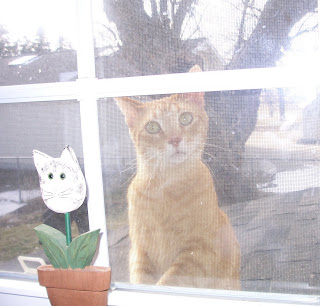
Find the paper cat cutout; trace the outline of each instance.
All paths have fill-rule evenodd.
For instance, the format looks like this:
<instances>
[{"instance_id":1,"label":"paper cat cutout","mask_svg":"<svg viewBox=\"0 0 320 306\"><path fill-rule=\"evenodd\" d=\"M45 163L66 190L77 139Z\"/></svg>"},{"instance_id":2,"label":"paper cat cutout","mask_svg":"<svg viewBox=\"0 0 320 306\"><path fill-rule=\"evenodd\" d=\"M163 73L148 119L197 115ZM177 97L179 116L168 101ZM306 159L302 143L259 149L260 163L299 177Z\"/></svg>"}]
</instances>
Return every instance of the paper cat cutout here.
<instances>
[{"instance_id":1,"label":"paper cat cutout","mask_svg":"<svg viewBox=\"0 0 320 306\"><path fill-rule=\"evenodd\" d=\"M53 158L42 152L35 150L33 152L34 163L38 172L42 198L49 209L58 213L66 213L75 210L81 206L86 195L86 183L77 159L74 152L70 146L66 146L62 153L60 158Z\"/></svg>"},{"instance_id":2,"label":"paper cat cutout","mask_svg":"<svg viewBox=\"0 0 320 306\"><path fill-rule=\"evenodd\" d=\"M145 103L128 98L116 98L117 103L123 114L136 150L137 162L137 172L129 187L127 196L129 208L129 232L131 241L130 260L130 279L132 283L160 285L228 289L240 290L240 248L228 217L219 207L212 177L210 171L202 161L202 155L207 137L208 119L204 106L204 93L186 93L171 96ZM196 65L190 72L201 72L200 68Z\"/></svg>"}]
</instances>

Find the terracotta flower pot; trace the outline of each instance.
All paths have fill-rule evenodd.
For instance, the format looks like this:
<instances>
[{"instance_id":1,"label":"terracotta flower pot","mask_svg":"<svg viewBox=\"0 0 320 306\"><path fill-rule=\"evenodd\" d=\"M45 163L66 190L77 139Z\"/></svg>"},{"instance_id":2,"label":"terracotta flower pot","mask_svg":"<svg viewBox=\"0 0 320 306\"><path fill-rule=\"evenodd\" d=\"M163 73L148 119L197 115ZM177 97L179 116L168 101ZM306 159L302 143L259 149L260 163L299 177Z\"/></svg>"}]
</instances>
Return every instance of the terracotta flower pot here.
<instances>
[{"instance_id":1,"label":"terracotta flower pot","mask_svg":"<svg viewBox=\"0 0 320 306\"><path fill-rule=\"evenodd\" d=\"M96 306L100 305L107 306L107 301L108 289L110 288L111 270L109 267L101 267L89 266L84 269L56 269L51 265L44 265L39 267L38 268L38 277L40 285L45 286L47 290L48 296L52 306L65 306L75 305L79 306L83 305L87 306L92 305Z\"/></svg>"}]
</instances>

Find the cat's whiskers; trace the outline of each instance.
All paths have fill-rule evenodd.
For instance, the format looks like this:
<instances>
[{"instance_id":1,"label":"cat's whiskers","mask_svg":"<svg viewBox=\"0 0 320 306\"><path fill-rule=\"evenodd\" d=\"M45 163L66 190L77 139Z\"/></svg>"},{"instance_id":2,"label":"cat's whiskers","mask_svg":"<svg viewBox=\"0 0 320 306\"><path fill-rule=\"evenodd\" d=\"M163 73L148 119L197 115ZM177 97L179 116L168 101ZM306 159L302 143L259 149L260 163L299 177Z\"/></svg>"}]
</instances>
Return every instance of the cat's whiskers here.
<instances>
[{"instance_id":1,"label":"cat's whiskers","mask_svg":"<svg viewBox=\"0 0 320 306\"><path fill-rule=\"evenodd\" d=\"M123 170L118 173L121 174L130 170L132 170L136 168L137 167L137 163L135 159L135 164L130 165L130 166Z\"/></svg>"},{"instance_id":2,"label":"cat's whiskers","mask_svg":"<svg viewBox=\"0 0 320 306\"><path fill-rule=\"evenodd\" d=\"M159 159L159 151L154 151L156 152L143 153L145 154L141 155L137 164L137 171L144 171L144 169L149 172L152 172L154 162L158 161Z\"/></svg>"},{"instance_id":3,"label":"cat's whiskers","mask_svg":"<svg viewBox=\"0 0 320 306\"><path fill-rule=\"evenodd\" d=\"M128 182L132 180L132 179L136 174L136 172L134 171L127 180L123 183L122 183L120 187L121 187L125 186Z\"/></svg>"},{"instance_id":4,"label":"cat's whiskers","mask_svg":"<svg viewBox=\"0 0 320 306\"><path fill-rule=\"evenodd\" d=\"M132 159L129 163L129 164L132 163L132 165L131 165L125 169L119 172L119 174L132 170L136 170L138 166L138 164L137 159ZM143 159L143 161L147 164L154 159L158 155L155 153L146 153L142 155ZM130 176L130 177L125 180L126 181L121 184L121 187L125 186L129 181L131 181L136 174L136 171L134 171Z\"/></svg>"},{"instance_id":5,"label":"cat's whiskers","mask_svg":"<svg viewBox=\"0 0 320 306\"><path fill-rule=\"evenodd\" d=\"M151 153L145 153L142 155L141 156L142 160L147 163L151 163L149 162L157 158L158 156L158 152L151 152L153 153L149 152Z\"/></svg>"},{"instance_id":6,"label":"cat's whiskers","mask_svg":"<svg viewBox=\"0 0 320 306\"><path fill-rule=\"evenodd\" d=\"M212 147L220 149L224 151L232 153L232 150L231 150L227 148L222 147L211 143L206 143L205 146L208 147Z\"/></svg>"},{"instance_id":7,"label":"cat's whiskers","mask_svg":"<svg viewBox=\"0 0 320 306\"><path fill-rule=\"evenodd\" d=\"M239 120L233 124L229 127L227 128L226 132L229 132L233 130L236 126L240 124L240 120Z\"/></svg>"},{"instance_id":8,"label":"cat's whiskers","mask_svg":"<svg viewBox=\"0 0 320 306\"><path fill-rule=\"evenodd\" d=\"M137 162L136 158L135 158L133 159L132 159L127 163L128 165L129 166L115 174L114 176L119 175L120 175L120 181L122 182L122 174L123 174L129 171L134 171L132 172L128 179L126 176L123 178L126 178L125 182L123 183L121 183L120 187L122 187L126 185L135 175L136 174Z\"/></svg>"},{"instance_id":9,"label":"cat's whiskers","mask_svg":"<svg viewBox=\"0 0 320 306\"><path fill-rule=\"evenodd\" d=\"M126 163L131 166L132 165L136 165L137 163L137 159L136 158L132 158L132 160L131 158L129 162Z\"/></svg>"},{"instance_id":10,"label":"cat's whiskers","mask_svg":"<svg viewBox=\"0 0 320 306\"><path fill-rule=\"evenodd\" d=\"M209 153L205 151L202 152L205 154L216 161L220 163L219 164L225 168L225 169L229 169L229 167L225 165L218 161L220 160L216 159L218 158ZM238 169L235 165L231 164L229 165L232 166L233 169L238 170Z\"/></svg>"}]
</instances>

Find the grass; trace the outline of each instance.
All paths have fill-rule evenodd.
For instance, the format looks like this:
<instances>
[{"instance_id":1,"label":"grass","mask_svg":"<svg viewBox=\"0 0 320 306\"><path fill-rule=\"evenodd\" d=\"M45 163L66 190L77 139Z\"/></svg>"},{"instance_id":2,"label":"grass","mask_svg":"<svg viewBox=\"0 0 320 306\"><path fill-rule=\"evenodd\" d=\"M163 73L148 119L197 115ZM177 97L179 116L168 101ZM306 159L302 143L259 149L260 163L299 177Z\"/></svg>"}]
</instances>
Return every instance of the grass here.
<instances>
[{"instance_id":1,"label":"grass","mask_svg":"<svg viewBox=\"0 0 320 306\"><path fill-rule=\"evenodd\" d=\"M0 261L5 261L14 259L21 255L26 255L42 247L39 243L39 240L33 228L44 222L42 221L43 213L46 209L43 203L41 208L37 207L38 203L42 201L40 198L14 212L8 214L0 218ZM72 237L74 238L79 235L79 232L76 223L72 221L71 227Z\"/></svg>"},{"instance_id":2,"label":"grass","mask_svg":"<svg viewBox=\"0 0 320 306\"><path fill-rule=\"evenodd\" d=\"M12 227L8 227L0 228L0 261L6 261L17 257L21 255L25 255L33 251L40 246L39 241L33 229L39 223L34 223L32 224L25 224Z\"/></svg>"},{"instance_id":3,"label":"grass","mask_svg":"<svg viewBox=\"0 0 320 306\"><path fill-rule=\"evenodd\" d=\"M108 229L116 229L123 226L128 225L128 211L127 196L126 198L127 192L128 187L131 181L132 175L131 173L127 173L121 180L120 177L115 177L113 186L110 186L111 196L111 203L105 195L105 203L110 203L106 205L106 218Z\"/></svg>"},{"instance_id":4,"label":"grass","mask_svg":"<svg viewBox=\"0 0 320 306\"><path fill-rule=\"evenodd\" d=\"M33 229L36 226L42 223L42 214L45 209L39 197L38 199L34 199L27 205L15 211L0 217L0 261L5 261L16 258L21 255L26 255L31 252L40 247L38 239Z\"/></svg>"}]
</instances>

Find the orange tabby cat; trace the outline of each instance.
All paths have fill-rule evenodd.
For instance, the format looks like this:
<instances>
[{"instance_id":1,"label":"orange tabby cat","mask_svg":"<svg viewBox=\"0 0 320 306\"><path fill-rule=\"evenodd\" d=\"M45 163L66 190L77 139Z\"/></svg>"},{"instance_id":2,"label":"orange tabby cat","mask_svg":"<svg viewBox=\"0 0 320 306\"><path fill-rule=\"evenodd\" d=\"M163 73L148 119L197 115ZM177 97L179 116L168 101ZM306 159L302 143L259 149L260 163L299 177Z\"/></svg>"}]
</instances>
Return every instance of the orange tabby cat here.
<instances>
[{"instance_id":1,"label":"orange tabby cat","mask_svg":"<svg viewBox=\"0 0 320 306\"><path fill-rule=\"evenodd\" d=\"M127 98L116 98L118 105L123 113L136 149L137 161L137 172L128 190L130 236L132 244L130 254L130 278L133 283L226 289L240 289L239 271L240 261L240 252L238 243L228 218L219 208L211 173L201 160L208 129L208 117L204 108L204 93L190 93L188 94L179 94L147 103L143 103ZM196 65L191 71L202 71Z\"/></svg>"}]
</instances>

